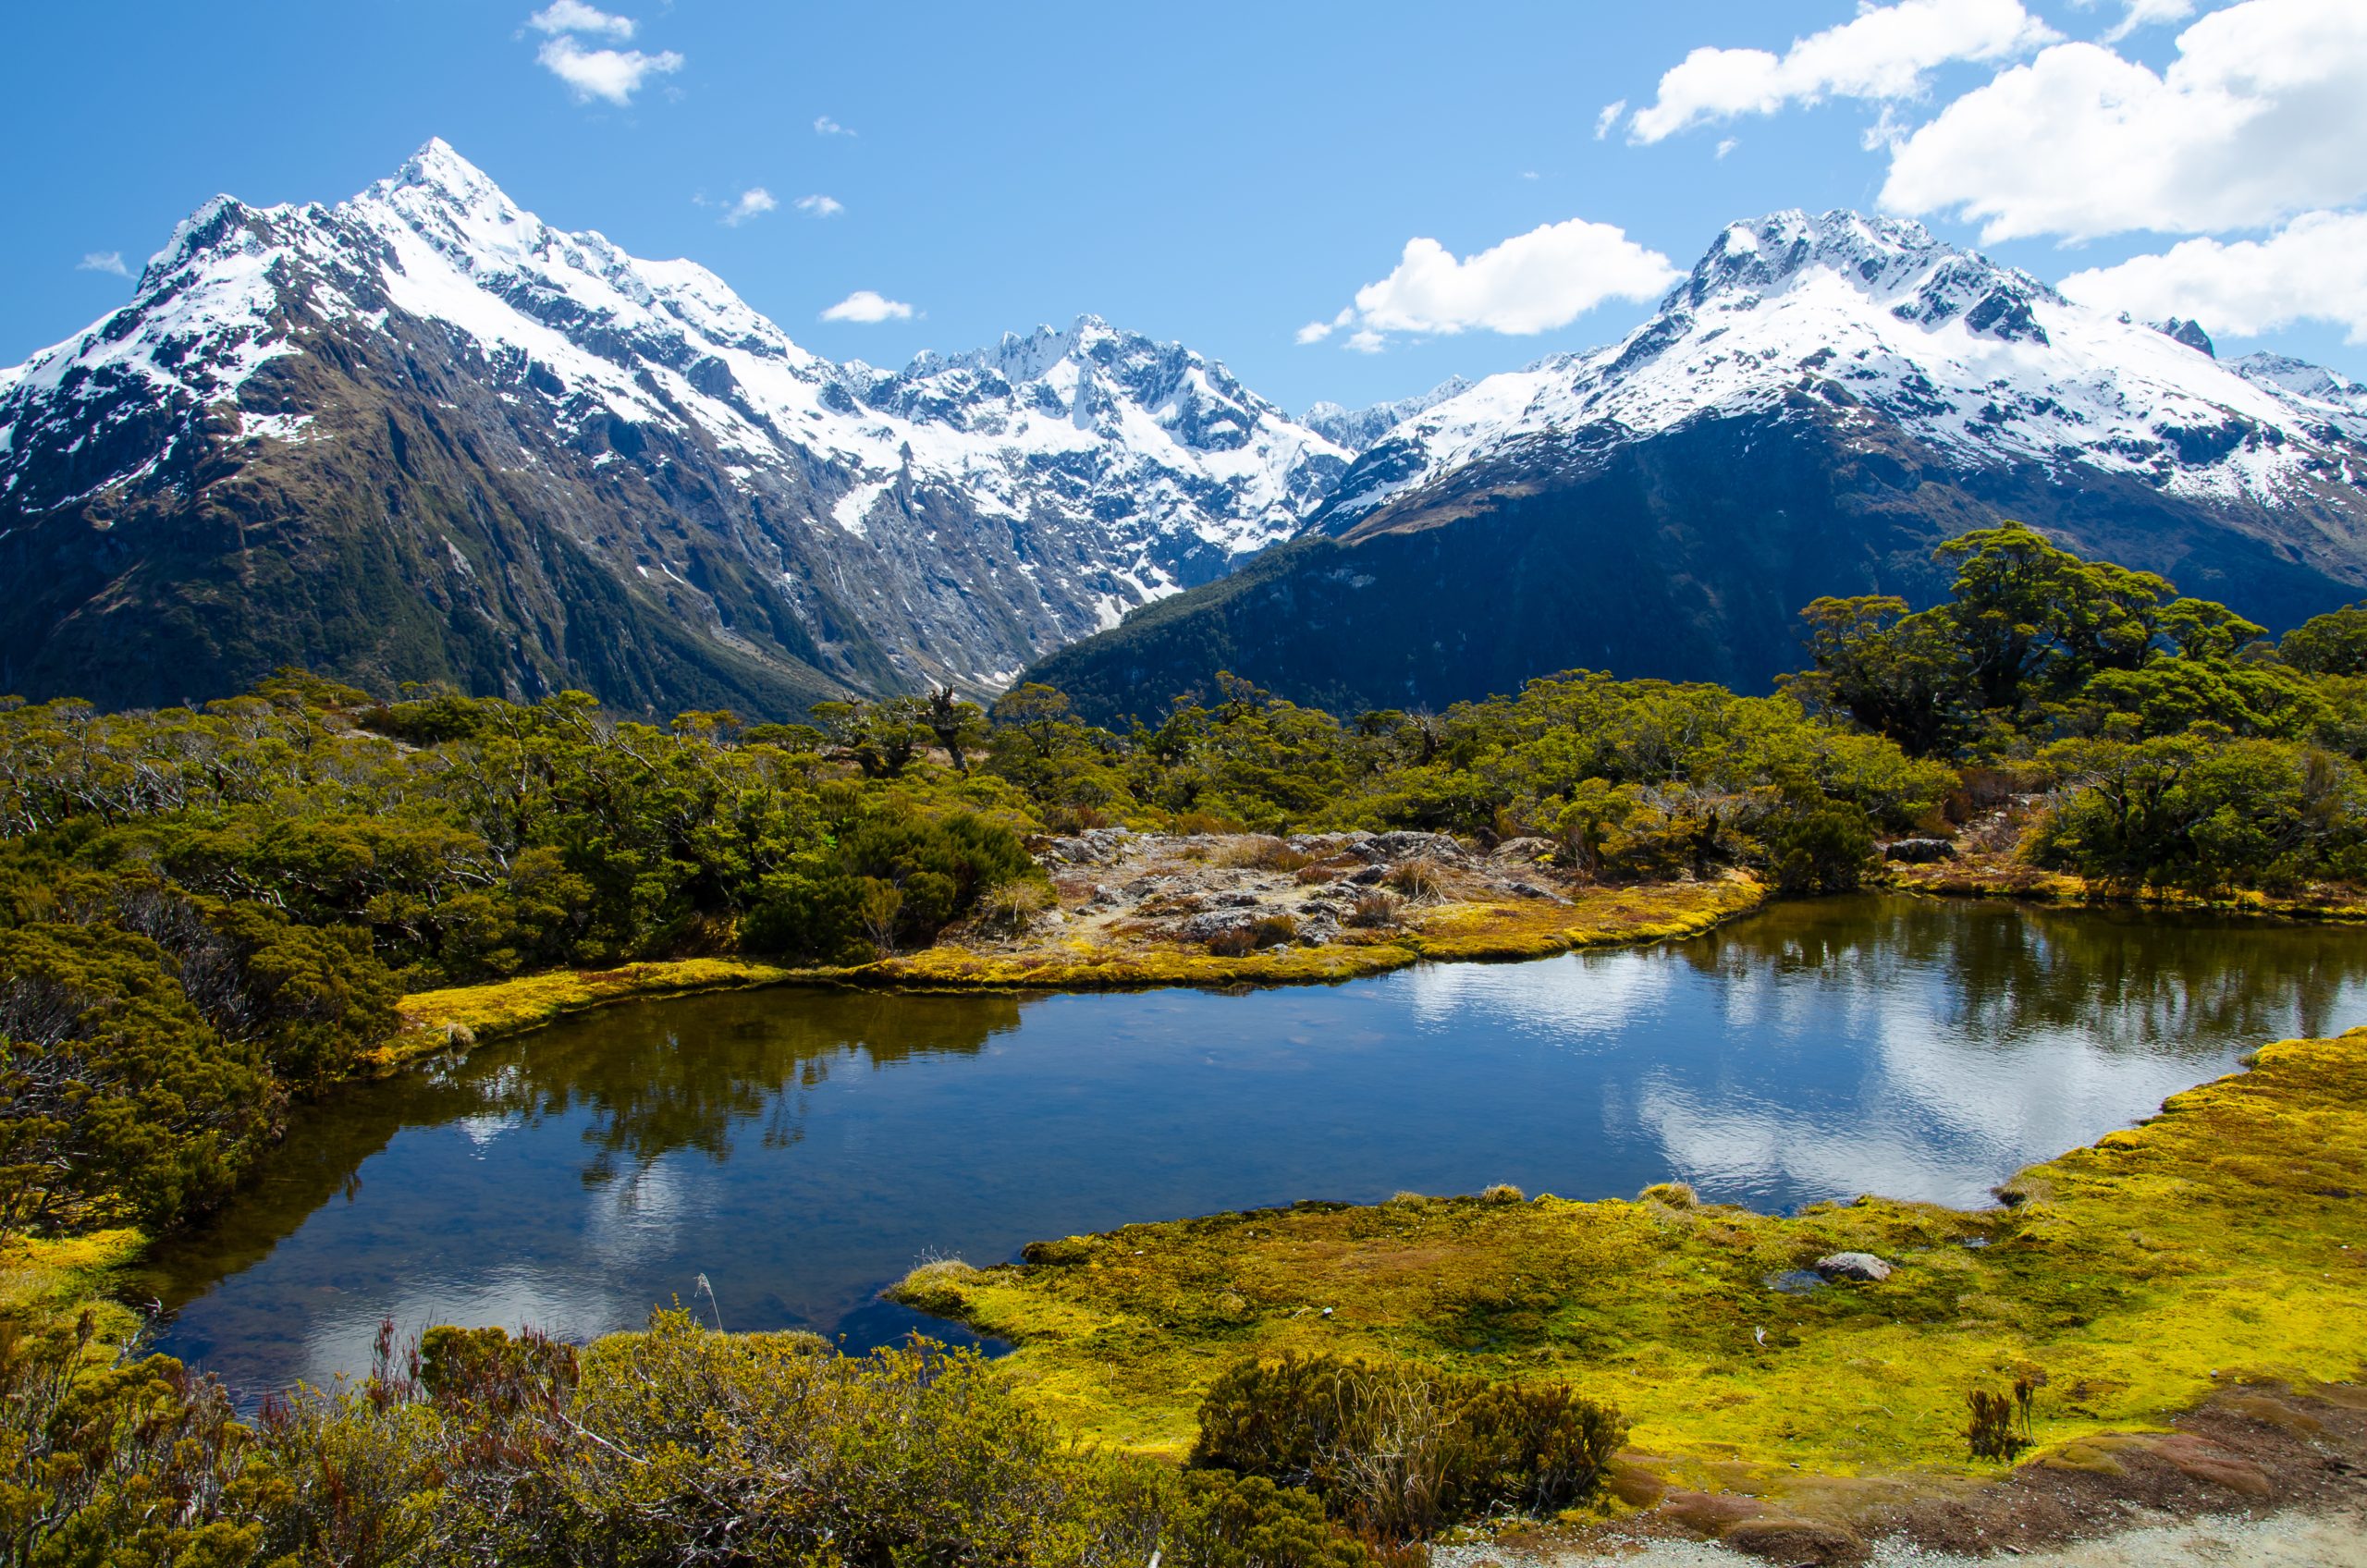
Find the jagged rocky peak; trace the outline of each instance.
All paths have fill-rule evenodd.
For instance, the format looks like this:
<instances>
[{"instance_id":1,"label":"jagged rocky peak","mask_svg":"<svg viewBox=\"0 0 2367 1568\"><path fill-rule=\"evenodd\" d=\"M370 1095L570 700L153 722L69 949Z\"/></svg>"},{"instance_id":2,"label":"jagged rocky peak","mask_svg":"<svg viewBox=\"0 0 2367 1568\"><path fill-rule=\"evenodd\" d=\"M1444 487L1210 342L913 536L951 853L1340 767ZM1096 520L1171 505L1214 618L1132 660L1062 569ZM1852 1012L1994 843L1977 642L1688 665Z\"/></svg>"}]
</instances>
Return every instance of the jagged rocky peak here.
<instances>
[{"instance_id":1,"label":"jagged rocky peak","mask_svg":"<svg viewBox=\"0 0 2367 1568\"><path fill-rule=\"evenodd\" d=\"M1809 280L1840 279L1870 300L1882 302L1897 320L1925 325L1962 318L1968 329L2010 341L2046 341L2033 307L2065 302L2055 289L2025 273L1998 265L1982 255L1945 244L1914 221L1836 210L1819 216L1790 210L1726 227L1688 276L1662 303L1662 314L1757 309L1766 297Z\"/></svg>"},{"instance_id":2,"label":"jagged rocky peak","mask_svg":"<svg viewBox=\"0 0 2367 1568\"><path fill-rule=\"evenodd\" d=\"M1325 399L1309 406L1299 422L1351 452L1363 452L1378 443L1401 423L1470 389L1473 384L1458 374L1423 393L1355 409Z\"/></svg>"},{"instance_id":3,"label":"jagged rocky peak","mask_svg":"<svg viewBox=\"0 0 2367 1568\"><path fill-rule=\"evenodd\" d=\"M2198 322L2184 318L2173 317L2161 323L2153 324L2154 329L2168 337L2215 360L2217 356L2213 340Z\"/></svg>"}]
</instances>

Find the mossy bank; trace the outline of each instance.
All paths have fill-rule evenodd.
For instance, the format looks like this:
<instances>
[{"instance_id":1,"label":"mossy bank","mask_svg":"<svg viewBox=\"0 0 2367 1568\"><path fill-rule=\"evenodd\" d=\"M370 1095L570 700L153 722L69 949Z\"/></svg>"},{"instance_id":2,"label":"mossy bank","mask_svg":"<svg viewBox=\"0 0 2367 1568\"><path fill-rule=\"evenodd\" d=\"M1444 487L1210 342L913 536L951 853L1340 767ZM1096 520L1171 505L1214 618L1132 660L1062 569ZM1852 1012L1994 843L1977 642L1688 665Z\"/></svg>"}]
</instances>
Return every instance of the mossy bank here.
<instances>
[{"instance_id":1,"label":"mossy bank","mask_svg":"<svg viewBox=\"0 0 2367 1568\"><path fill-rule=\"evenodd\" d=\"M1393 931L1346 942L1221 954L1148 940L1084 938L975 948L951 942L865 965L790 967L721 957L639 963L601 971L563 971L485 984L414 993L401 1000L401 1030L369 1058L374 1071L389 1071L426 1056L540 1027L565 1015L608 1003L725 989L800 984L929 989L1120 989L1132 987L1333 983L1388 972L1421 962L1532 959L1580 949L1677 939L1697 935L1763 905L1771 890L1757 879L1739 875L1720 880L1585 891L1566 901L1448 902L1417 912Z\"/></svg>"},{"instance_id":2,"label":"mossy bank","mask_svg":"<svg viewBox=\"0 0 2367 1568\"><path fill-rule=\"evenodd\" d=\"M1963 1433L1968 1392L2037 1378L2033 1436L2042 1455L2077 1463L2082 1439L2161 1425L2238 1381L2272 1380L2300 1386L2353 1379L2367 1364L2367 1029L2335 1039L2287 1041L2260 1051L2253 1068L2174 1096L2151 1121L2020 1173L2005 1189L2009 1205L1974 1213L1870 1197L1780 1218L1697 1204L1684 1188L1652 1188L1637 1200L1582 1203L1511 1194L1230 1213L1036 1244L1024 1264L976 1270L942 1263L910 1275L895 1296L1016 1344L1008 1366L1035 1403L1077 1436L1171 1454L1189 1444L1196 1403L1214 1374L1243 1357L1307 1348L1576 1385L1632 1416L1634 1452L1657 1482L1779 1495L1821 1476L1976 1479L2003 1466L1970 1458ZM1872 1253L1894 1266L1888 1280L1779 1292L1770 1280L1848 1251Z\"/></svg>"}]
</instances>

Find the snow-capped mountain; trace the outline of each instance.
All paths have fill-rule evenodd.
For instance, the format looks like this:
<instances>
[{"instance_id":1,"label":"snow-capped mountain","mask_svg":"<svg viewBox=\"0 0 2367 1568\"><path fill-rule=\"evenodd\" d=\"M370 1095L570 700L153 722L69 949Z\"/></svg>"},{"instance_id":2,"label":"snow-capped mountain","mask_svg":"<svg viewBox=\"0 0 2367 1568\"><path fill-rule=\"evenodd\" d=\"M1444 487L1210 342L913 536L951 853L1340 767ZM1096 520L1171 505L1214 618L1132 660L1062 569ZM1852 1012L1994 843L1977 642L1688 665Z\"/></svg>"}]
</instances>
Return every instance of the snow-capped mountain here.
<instances>
[{"instance_id":1,"label":"snow-capped mountain","mask_svg":"<svg viewBox=\"0 0 2367 1568\"><path fill-rule=\"evenodd\" d=\"M2271 508L2317 506L2330 486L2355 508L2361 472L2347 446L2357 434L2329 432L2325 420L2339 380L2312 367L2289 380L2219 363L2192 323L2156 328L2075 304L2038 279L1941 242L1912 221L1789 212L1728 227L1654 316L1615 344L1494 377L1420 412L1384 438L1392 452L1350 480L1330 508L1342 520L1517 444L1578 437L1645 440L1693 419L1774 414L1804 398L1830 406L1833 425L1896 428L1955 467L2032 470L2072 483L2084 473L2127 477L2177 498Z\"/></svg>"},{"instance_id":2,"label":"snow-capped mountain","mask_svg":"<svg viewBox=\"0 0 2367 1568\"><path fill-rule=\"evenodd\" d=\"M2228 361L2228 368L2318 423L2317 438L2330 444L2340 440L2367 441L2367 386L2336 373L2287 356L2257 352Z\"/></svg>"},{"instance_id":3,"label":"snow-capped mountain","mask_svg":"<svg viewBox=\"0 0 2367 1568\"><path fill-rule=\"evenodd\" d=\"M1054 656L1033 670L1106 715L1194 686L1220 667L1289 695L1344 708L1451 703L1575 666L1760 687L1799 662L1797 609L1820 594L1881 591L1929 601L1943 586L1931 547L1963 529L2017 517L2086 553L2166 573L2186 592L2221 600L2275 628L2362 595L2367 570L2367 390L2319 368L2262 355L2223 363L2193 324L2144 325L2078 305L2041 281L1938 240L1917 225L1845 213L1786 213L1729 227L1649 319L1613 344L1499 374L1413 413L1368 445L1299 539L1240 571Z\"/></svg>"},{"instance_id":4,"label":"snow-capped mountain","mask_svg":"<svg viewBox=\"0 0 2367 1568\"><path fill-rule=\"evenodd\" d=\"M1457 375L1425 393L1353 410L1328 399L1312 404L1301 417L1300 423L1348 450L1360 453L1374 445L1402 423L1470 389L1472 383Z\"/></svg>"},{"instance_id":5,"label":"snow-capped mountain","mask_svg":"<svg viewBox=\"0 0 2367 1568\"><path fill-rule=\"evenodd\" d=\"M258 209L218 197L181 224L121 311L0 377L0 561L43 590L0 615L0 688L144 701L212 693L286 659L355 676L441 678L495 692L588 684L628 704L716 699L775 707L834 688L913 689L931 680L990 688L1038 655L1292 533L1352 459L1192 351L1117 331L1095 318L890 373L813 355L696 263L635 259L602 237L546 226L442 141L430 142L389 178L346 202Z\"/></svg>"}]
</instances>

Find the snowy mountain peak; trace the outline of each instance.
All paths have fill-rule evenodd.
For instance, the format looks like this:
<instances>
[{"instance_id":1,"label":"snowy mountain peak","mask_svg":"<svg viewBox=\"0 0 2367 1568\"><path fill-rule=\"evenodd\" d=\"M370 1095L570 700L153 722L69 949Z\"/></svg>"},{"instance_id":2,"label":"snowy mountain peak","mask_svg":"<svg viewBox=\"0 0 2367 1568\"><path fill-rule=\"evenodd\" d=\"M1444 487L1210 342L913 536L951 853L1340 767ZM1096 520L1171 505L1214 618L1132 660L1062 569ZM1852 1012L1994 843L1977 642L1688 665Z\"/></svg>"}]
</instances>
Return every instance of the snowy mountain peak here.
<instances>
[{"instance_id":1,"label":"snowy mountain peak","mask_svg":"<svg viewBox=\"0 0 2367 1568\"><path fill-rule=\"evenodd\" d=\"M2346 442L2347 402L2296 394L2289 375L2241 374L2194 349L2199 330L2176 336L2077 305L2039 279L1939 240L1915 223L1842 211L1814 216L1793 210L1727 227L1652 317L1614 345L1496 376L1404 421L1344 481L1325 525L1332 528L1467 462L1528 441L1599 449L1645 438L1698 417L1816 419L1845 428L1898 426L1961 466L2123 474L2188 498L2277 504L2328 484L2357 488L2361 464L2327 444Z\"/></svg>"},{"instance_id":2,"label":"snowy mountain peak","mask_svg":"<svg viewBox=\"0 0 2367 1568\"><path fill-rule=\"evenodd\" d=\"M468 410L474 447L524 472L571 473L621 520L690 508L708 529L738 517L718 548L803 607L818 649L878 632L917 668L982 687L1057 643L1113 621L1128 607L1220 574L1235 557L1292 535L1348 465L1350 454L1244 388L1220 364L1086 315L955 357L923 356L897 374L831 362L802 348L703 265L633 257L598 233L548 226L439 138L350 201L256 209L221 196L183 221L124 310L0 376L0 537L18 520L167 498L209 451L243 462L304 447L325 454L350 423L319 400L359 391L366 405ZM679 542L607 545L633 580L685 585L710 570ZM813 599L815 582L877 599L868 622Z\"/></svg>"},{"instance_id":3,"label":"snowy mountain peak","mask_svg":"<svg viewBox=\"0 0 2367 1568\"><path fill-rule=\"evenodd\" d=\"M1349 451L1361 452L1377 444L1401 423L1471 388L1472 383L1458 374L1423 393L1353 410L1328 399L1312 404L1299 421Z\"/></svg>"},{"instance_id":4,"label":"snowy mountain peak","mask_svg":"<svg viewBox=\"0 0 2367 1568\"><path fill-rule=\"evenodd\" d=\"M2054 289L2032 276L1940 241L1919 223L1840 210L1816 216L1794 209L1727 226L1682 283L1661 302L1662 317L1688 312L1758 310L1768 295L1836 279L1904 321L1931 326L1961 317L1970 330L2010 341L2044 337L2033 314L2035 305L2066 303Z\"/></svg>"},{"instance_id":5,"label":"snowy mountain peak","mask_svg":"<svg viewBox=\"0 0 2367 1568\"><path fill-rule=\"evenodd\" d=\"M486 207L518 213L509 198L486 173L464 157L439 137L427 141L387 178L370 187L363 199L391 201L399 190L416 190L438 197L449 205L462 209Z\"/></svg>"}]
</instances>

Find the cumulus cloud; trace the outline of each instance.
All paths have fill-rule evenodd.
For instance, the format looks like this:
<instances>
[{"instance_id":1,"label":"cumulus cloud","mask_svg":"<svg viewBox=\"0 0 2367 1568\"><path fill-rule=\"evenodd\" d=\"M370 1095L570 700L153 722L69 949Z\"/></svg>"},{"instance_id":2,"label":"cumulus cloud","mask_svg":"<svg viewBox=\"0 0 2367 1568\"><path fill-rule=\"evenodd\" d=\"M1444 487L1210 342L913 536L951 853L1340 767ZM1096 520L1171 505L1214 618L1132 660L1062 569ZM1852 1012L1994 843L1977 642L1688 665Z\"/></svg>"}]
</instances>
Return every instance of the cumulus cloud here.
<instances>
[{"instance_id":1,"label":"cumulus cloud","mask_svg":"<svg viewBox=\"0 0 2367 1568\"><path fill-rule=\"evenodd\" d=\"M842 136L853 138L857 133L842 125L827 114L816 117L813 123L816 133L827 137Z\"/></svg>"},{"instance_id":2,"label":"cumulus cloud","mask_svg":"<svg viewBox=\"0 0 2367 1568\"><path fill-rule=\"evenodd\" d=\"M1695 126L1749 114L1772 114L1791 104L1811 104L1832 97L1893 101L1920 94L1928 71L1951 62L1998 60L2046 43L2057 36L2015 0L1897 0L1897 4L1867 7L1850 21L1796 41L1782 56L1761 49L1699 47L1662 77L1655 103L1637 111L1629 122L1629 141L1650 144Z\"/></svg>"},{"instance_id":3,"label":"cumulus cloud","mask_svg":"<svg viewBox=\"0 0 2367 1568\"><path fill-rule=\"evenodd\" d=\"M2161 75L2095 43L2060 43L1959 98L1895 147L1881 202L1893 211L1953 214L1981 222L1985 242L2051 234L2073 240L2133 230L2198 233L2269 225L2295 213L2345 206L2367 194L2367 8L2356 0L2247 0L2201 18L2177 37L2177 56Z\"/></svg>"},{"instance_id":4,"label":"cumulus cloud","mask_svg":"<svg viewBox=\"0 0 2367 1568\"><path fill-rule=\"evenodd\" d=\"M907 303L889 299L873 290L861 288L821 312L820 319L827 322L874 324L893 320L910 319L914 313L914 307Z\"/></svg>"},{"instance_id":5,"label":"cumulus cloud","mask_svg":"<svg viewBox=\"0 0 2367 1568\"><path fill-rule=\"evenodd\" d=\"M1409 239L1392 274L1357 290L1352 306L1327 322L1311 323L1296 334L1300 344L1317 342L1343 327L1356 326L1344 346L1362 351L1379 351L1390 333L1453 334L1475 328L1512 335L1529 335L1558 328L1605 300L1651 299L1680 276L1665 256L1638 245L1613 226L1576 219L1545 226L1460 260L1432 238Z\"/></svg>"},{"instance_id":6,"label":"cumulus cloud","mask_svg":"<svg viewBox=\"0 0 2367 1568\"><path fill-rule=\"evenodd\" d=\"M730 206L720 221L728 227L737 227L754 217L775 210L779 204L777 200L766 188L757 187L745 190Z\"/></svg>"},{"instance_id":7,"label":"cumulus cloud","mask_svg":"<svg viewBox=\"0 0 2367 1568\"><path fill-rule=\"evenodd\" d=\"M637 50L585 49L571 34L562 33L548 40L536 54L538 62L567 84L580 103L599 99L619 105L626 105L649 76L678 72L685 63L683 55L670 50L653 55Z\"/></svg>"},{"instance_id":8,"label":"cumulus cloud","mask_svg":"<svg viewBox=\"0 0 2367 1568\"><path fill-rule=\"evenodd\" d=\"M529 17L529 25L545 33L585 32L627 41L633 36L637 25L632 18L601 11L581 0L554 0L553 4Z\"/></svg>"},{"instance_id":9,"label":"cumulus cloud","mask_svg":"<svg viewBox=\"0 0 2367 1568\"><path fill-rule=\"evenodd\" d=\"M1605 140L1627 107L1627 101L1623 98L1605 105L1600 112L1595 124L1594 138L1598 141Z\"/></svg>"},{"instance_id":10,"label":"cumulus cloud","mask_svg":"<svg viewBox=\"0 0 2367 1568\"><path fill-rule=\"evenodd\" d=\"M2342 325L2352 343L2367 342L2367 214L2322 212L2305 214L2265 240L2189 239L2163 253L2136 257L2114 266L2085 270L2062 280L2061 290L2075 300L2103 309L2124 310L2150 321L2177 316L2199 321L2214 335L2252 337L2310 319Z\"/></svg>"},{"instance_id":11,"label":"cumulus cloud","mask_svg":"<svg viewBox=\"0 0 2367 1568\"><path fill-rule=\"evenodd\" d=\"M2173 23L2184 20L2192 15L2195 8L2192 0L2127 0L2125 14L2119 22L2103 36L2106 43L2118 43L2142 27Z\"/></svg>"},{"instance_id":12,"label":"cumulus cloud","mask_svg":"<svg viewBox=\"0 0 2367 1568\"><path fill-rule=\"evenodd\" d=\"M77 264L76 270L97 272L128 278L131 274L120 251L92 251L85 254Z\"/></svg>"},{"instance_id":13,"label":"cumulus cloud","mask_svg":"<svg viewBox=\"0 0 2367 1568\"><path fill-rule=\"evenodd\" d=\"M817 218L825 218L836 215L843 212L843 204L832 197L817 193L801 197L793 203L797 209Z\"/></svg>"}]
</instances>

